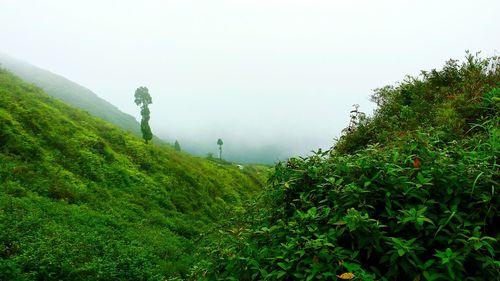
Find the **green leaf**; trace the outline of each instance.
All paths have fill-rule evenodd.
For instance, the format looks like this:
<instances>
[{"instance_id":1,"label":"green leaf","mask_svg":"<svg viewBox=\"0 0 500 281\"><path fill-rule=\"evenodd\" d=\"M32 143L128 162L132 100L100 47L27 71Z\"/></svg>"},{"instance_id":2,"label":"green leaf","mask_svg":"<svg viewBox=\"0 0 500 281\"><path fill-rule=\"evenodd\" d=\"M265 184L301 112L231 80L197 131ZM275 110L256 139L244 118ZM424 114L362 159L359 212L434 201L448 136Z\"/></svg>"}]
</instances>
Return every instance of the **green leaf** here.
<instances>
[{"instance_id":1,"label":"green leaf","mask_svg":"<svg viewBox=\"0 0 500 281\"><path fill-rule=\"evenodd\" d=\"M289 268L289 266L283 262L278 262L277 265L283 269L286 270L290 269Z\"/></svg>"},{"instance_id":2,"label":"green leaf","mask_svg":"<svg viewBox=\"0 0 500 281\"><path fill-rule=\"evenodd\" d=\"M285 271L277 271L276 274L277 279L278 279L284 276L286 273Z\"/></svg>"},{"instance_id":3,"label":"green leaf","mask_svg":"<svg viewBox=\"0 0 500 281\"><path fill-rule=\"evenodd\" d=\"M430 267L436 260L432 259L431 259L427 261L426 261L423 266L424 269L426 269Z\"/></svg>"}]
</instances>

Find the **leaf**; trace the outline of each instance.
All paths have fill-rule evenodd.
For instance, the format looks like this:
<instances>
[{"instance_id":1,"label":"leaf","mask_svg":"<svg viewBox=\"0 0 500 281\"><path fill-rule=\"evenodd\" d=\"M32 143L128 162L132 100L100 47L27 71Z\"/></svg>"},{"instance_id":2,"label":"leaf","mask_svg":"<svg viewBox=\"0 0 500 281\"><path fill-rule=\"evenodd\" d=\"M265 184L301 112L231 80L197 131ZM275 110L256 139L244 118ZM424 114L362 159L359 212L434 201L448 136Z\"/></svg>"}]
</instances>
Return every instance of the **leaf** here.
<instances>
[{"instance_id":1,"label":"leaf","mask_svg":"<svg viewBox=\"0 0 500 281\"><path fill-rule=\"evenodd\" d=\"M315 207L310 208L307 212L308 216L314 219L315 217L316 219L317 212L317 208Z\"/></svg>"},{"instance_id":2,"label":"leaf","mask_svg":"<svg viewBox=\"0 0 500 281\"><path fill-rule=\"evenodd\" d=\"M424 269L426 269L430 267L436 260L432 259L431 259L427 261L426 261L423 266Z\"/></svg>"},{"instance_id":3,"label":"leaf","mask_svg":"<svg viewBox=\"0 0 500 281\"><path fill-rule=\"evenodd\" d=\"M355 278L355 275L351 272L346 272L348 273L343 273L337 276L339 278L343 280L350 280Z\"/></svg>"},{"instance_id":4,"label":"leaf","mask_svg":"<svg viewBox=\"0 0 500 281\"><path fill-rule=\"evenodd\" d=\"M471 195L472 197L472 192L473 194L478 180L484 173L484 171L480 173L479 173L477 177L475 179L472 186Z\"/></svg>"},{"instance_id":5,"label":"leaf","mask_svg":"<svg viewBox=\"0 0 500 281\"><path fill-rule=\"evenodd\" d=\"M305 252L305 250L303 249L301 249L295 252L295 253L299 255L300 257L304 256Z\"/></svg>"},{"instance_id":6,"label":"leaf","mask_svg":"<svg viewBox=\"0 0 500 281\"><path fill-rule=\"evenodd\" d=\"M287 273L284 271L277 271L276 275L277 279L278 279L285 275Z\"/></svg>"},{"instance_id":7,"label":"leaf","mask_svg":"<svg viewBox=\"0 0 500 281\"><path fill-rule=\"evenodd\" d=\"M249 261L249 264L253 265L255 269L259 269L259 265L257 261L252 259L252 260Z\"/></svg>"},{"instance_id":8,"label":"leaf","mask_svg":"<svg viewBox=\"0 0 500 281\"><path fill-rule=\"evenodd\" d=\"M456 211L453 211L449 218L448 218L444 224L440 225L434 236L435 238L439 232L447 225L456 213Z\"/></svg>"},{"instance_id":9,"label":"leaf","mask_svg":"<svg viewBox=\"0 0 500 281\"><path fill-rule=\"evenodd\" d=\"M313 280L313 279L315 276L316 275L314 271L313 273L308 276L307 275L306 281L310 281Z\"/></svg>"},{"instance_id":10,"label":"leaf","mask_svg":"<svg viewBox=\"0 0 500 281\"><path fill-rule=\"evenodd\" d=\"M266 278L268 276L268 272L264 269L260 269L260 272L263 278Z\"/></svg>"},{"instance_id":11,"label":"leaf","mask_svg":"<svg viewBox=\"0 0 500 281\"><path fill-rule=\"evenodd\" d=\"M290 269L288 267L288 265L283 262L278 262L277 265L283 269L286 270Z\"/></svg>"},{"instance_id":12,"label":"leaf","mask_svg":"<svg viewBox=\"0 0 500 281\"><path fill-rule=\"evenodd\" d=\"M331 223L331 224L339 226L344 225L346 225L346 222L341 220L342 221L338 221L334 223Z\"/></svg>"}]
</instances>

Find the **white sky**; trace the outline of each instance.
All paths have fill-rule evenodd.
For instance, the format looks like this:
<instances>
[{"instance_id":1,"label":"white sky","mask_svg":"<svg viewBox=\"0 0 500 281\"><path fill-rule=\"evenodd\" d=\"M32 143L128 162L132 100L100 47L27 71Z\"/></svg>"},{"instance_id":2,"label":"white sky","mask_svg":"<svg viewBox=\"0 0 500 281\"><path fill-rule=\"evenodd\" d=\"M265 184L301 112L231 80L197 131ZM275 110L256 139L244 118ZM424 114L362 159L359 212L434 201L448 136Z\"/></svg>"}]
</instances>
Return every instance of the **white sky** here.
<instances>
[{"instance_id":1,"label":"white sky","mask_svg":"<svg viewBox=\"0 0 500 281\"><path fill-rule=\"evenodd\" d=\"M244 1L234 0L126 1L84 0L0 0L0 51L54 72L87 87L125 112L139 117L139 110L133 102L134 89L147 85L153 98L151 125L155 133L169 140L214 142L220 137L227 143L244 143L256 146L279 144L293 154L304 153L319 147L328 148L347 124L352 104L361 104L361 110L371 113L373 105L367 100L373 89L402 80L406 74L418 74L420 70L439 67L449 58L463 58L466 49L492 55L500 49L500 1L399 1L256 0Z\"/></svg>"}]
</instances>

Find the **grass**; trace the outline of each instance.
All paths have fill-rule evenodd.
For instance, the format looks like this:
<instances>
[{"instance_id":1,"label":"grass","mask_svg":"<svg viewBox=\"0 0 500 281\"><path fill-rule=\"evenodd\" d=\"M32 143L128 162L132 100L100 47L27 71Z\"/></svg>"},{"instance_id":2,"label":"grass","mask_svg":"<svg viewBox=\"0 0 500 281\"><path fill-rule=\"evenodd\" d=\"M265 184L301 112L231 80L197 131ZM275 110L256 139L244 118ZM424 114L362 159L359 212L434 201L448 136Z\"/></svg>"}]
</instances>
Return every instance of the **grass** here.
<instances>
[{"instance_id":1,"label":"grass","mask_svg":"<svg viewBox=\"0 0 500 281\"><path fill-rule=\"evenodd\" d=\"M42 90L17 78L5 70L0 71L0 280L163 280L167 277L183 277L195 260L194 251L197 242L218 219L262 189L268 168L263 166L249 166L241 170L233 165L221 165L177 151L167 145L146 145L139 138L85 112L69 106L45 94Z\"/></svg>"}]
</instances>

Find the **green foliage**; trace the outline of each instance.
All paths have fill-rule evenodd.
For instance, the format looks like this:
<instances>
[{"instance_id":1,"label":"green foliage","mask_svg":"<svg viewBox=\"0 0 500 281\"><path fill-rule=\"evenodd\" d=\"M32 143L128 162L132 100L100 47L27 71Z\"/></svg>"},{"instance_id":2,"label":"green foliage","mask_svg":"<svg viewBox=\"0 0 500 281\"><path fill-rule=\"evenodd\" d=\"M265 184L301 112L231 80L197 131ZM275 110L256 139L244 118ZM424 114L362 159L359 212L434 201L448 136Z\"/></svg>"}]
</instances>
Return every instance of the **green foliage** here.
<instances>
[{"instance_id":1,"label":"green foliage","mask_svg":"<svg viewBox=\"0 0 500 281\"><path fill-rule=\"evenodd\" d=\"M141 109L141 117L142 115L141 124L141 128L142 136L146 144L152 139L153 135L151 129L149 125L150 115L149 105L152 104L152 99L150 95L147 87L140 87L136 89L134 97L135 97L135 102Z\"/></svg>"},{"instance_id":2,"label":"green foliage","mask_svg":"<svg viewBox=\"0 0 500 281\"><path fill-rule=\"evenodd\" d=\"M217 142L217 144L219 147L219 160L222 160L222 147L223 143L222 139L219 138Z\"/></svg>"},{"instance_id":3,"label":"green foliage","mask_svg":"<svg viewBox=\"0 0 500 281\"><path fill-rule=\"evenodd\" d=\"M215 222L260 190L265 177L265 167L241 170L233 166L223 165L177 152L170 146L143 145L140 139L84 112L68 106L48 96L39 89L20 80L4 70L0 70L0 280L164 280L168 277L184 277L196 259L196 245L206 238L202 234L213 228Z\"/></svg>"},{"instance_id":4,"label":"green foliage","mask_svg":"<svg viewBox=\"0 0 500 281\"><path fill-rule=\"evenodd\" d=\"M174 149L177 151L181 151L181 147L178 141L176 140L174 144Z\"/></svg>"},{"instance_id":5,"label":"green foliage","mask_svg":"<svg viewBox=\"0 0 500 281\"><path fill-rule=\"evenodd\" d=\"M319 151L308 157L290 159L284 163L279 163L270 179L270 186L261 199L247 206L247 210L235 215L217 236L218 244L206 245L207 258L192 269L192 279L221 280L338 280L341 274L353 273L355 280L496 280L500 274L500 197L498 193L499 180L500 130L499 100L500 71L498 58L482 59L468 55L466 62L460 65L455 61L448 62L442 70L425 72L422 79L409 78L397 87L388 86L376 91L374 99L379 105L376 115L358 123L343 136L333 150Z\"/></svg>"},{"instance_id":6,"label":"green foliage","mask_svg":"<svg viewBox=\"0 0 500 281\"><path fill-rule=\"evenodd\" d=\"M404 81L395 86L386 86L375 90L372 100L379 106L375 114L341 137L335 146L335 150L340 153L353 153L369 144L383 144L390 143L394 136L402 136L413 132L421 128L432 128L441 131L443 140L451 140L460 138L473 127L477 120L490 117L498 111L498 91L500 76L500 57L493 57L484 59L467 53L465 62L461 63L456 60L449 60L441 70L422 71L420 77L413 77L407 76Z\"/></svg>"}]
</instances>

